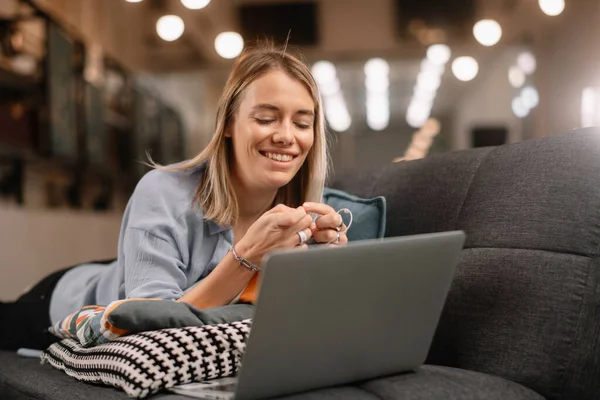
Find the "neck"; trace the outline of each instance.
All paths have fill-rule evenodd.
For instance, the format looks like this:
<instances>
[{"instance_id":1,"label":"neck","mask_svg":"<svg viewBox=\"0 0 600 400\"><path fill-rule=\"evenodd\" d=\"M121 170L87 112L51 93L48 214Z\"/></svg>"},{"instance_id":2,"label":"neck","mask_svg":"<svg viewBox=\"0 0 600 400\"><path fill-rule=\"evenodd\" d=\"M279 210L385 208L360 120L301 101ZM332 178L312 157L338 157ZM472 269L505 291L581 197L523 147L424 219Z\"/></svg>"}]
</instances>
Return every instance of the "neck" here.
<instances>
[{"instance_id":1,"label":"neck","mask_svg":"<svg viewBox=\"0 0 600 400\"><path fill-rule=\"evenodd\" d=\"M272 207L277 191L253 191L243 187L240 185L235 185L235 193L238 200L239 214L240 221L253 221L257 219Z\"/></svg>"}]
</instances>

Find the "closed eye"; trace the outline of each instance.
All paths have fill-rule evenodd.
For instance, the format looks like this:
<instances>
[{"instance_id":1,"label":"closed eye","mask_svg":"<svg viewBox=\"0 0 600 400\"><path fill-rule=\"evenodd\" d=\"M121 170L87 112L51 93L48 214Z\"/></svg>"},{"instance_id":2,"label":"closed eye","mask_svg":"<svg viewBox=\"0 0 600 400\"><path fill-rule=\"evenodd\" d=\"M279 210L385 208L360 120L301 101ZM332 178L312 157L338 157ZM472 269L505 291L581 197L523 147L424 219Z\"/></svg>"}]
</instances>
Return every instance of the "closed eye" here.
<instances>
[{"instance_id":1,"label":"closed eye","mask_svg":"<svg viewBox=\"0 0 600 400\"><path fill-rule=\"evenodd\" d=\"M255 118L255 119L259 124L263 125L267 125L271 124L276 121L273 119L263 119Z\"/></svg>"},{"instance_id":2,"label":"closed eye","mask_svg":"<svg viewBox=\"0 0 600 400\"><path fill-rule=\"evenodd\" d=\"M308 124L296 123L296 126L301 129L305 130L310 128L312 126Z\"/></svg>"}]
</instances>

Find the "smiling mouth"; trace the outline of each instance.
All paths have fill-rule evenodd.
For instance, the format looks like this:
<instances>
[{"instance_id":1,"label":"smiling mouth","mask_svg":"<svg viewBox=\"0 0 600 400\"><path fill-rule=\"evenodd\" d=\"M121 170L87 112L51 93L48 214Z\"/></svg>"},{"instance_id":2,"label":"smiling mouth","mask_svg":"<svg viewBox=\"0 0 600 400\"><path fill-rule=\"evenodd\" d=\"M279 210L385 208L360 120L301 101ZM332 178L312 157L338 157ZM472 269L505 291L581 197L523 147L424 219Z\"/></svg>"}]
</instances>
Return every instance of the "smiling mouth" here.
<instances>
[{"instance_id":1,"label":"smiling mouth","mask_svg":"<svg viewBox=\"0 0 600 400\"><path fill-rule=\"evenodd\" d=\"M289 162L293 160L296 156L291 155L287 154L276 153L268 152L260 152L262 155L272 160L282 162Z\"/></svg>"}]
</instances>

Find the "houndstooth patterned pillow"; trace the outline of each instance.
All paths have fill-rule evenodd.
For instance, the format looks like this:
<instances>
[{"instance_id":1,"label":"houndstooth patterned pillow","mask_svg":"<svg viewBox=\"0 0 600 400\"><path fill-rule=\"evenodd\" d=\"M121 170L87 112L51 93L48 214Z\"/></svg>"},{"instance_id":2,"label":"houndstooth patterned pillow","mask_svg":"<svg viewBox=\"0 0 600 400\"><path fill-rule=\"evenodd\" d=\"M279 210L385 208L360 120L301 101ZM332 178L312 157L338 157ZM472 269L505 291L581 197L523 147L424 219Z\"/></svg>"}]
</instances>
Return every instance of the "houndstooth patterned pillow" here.
<instances>
[{"instance_id":1,"label":"houndstooth patterned pillow","mask_svg":"<svg viewBox=\"0 0 600 400\"><path fill-rule=\"evenodd\" d=\"M251 319L227 324L156 330L123 337L95 347L85 348L72 339L66 339L49 347L42 355L42 363L47 363L81 381L92 383L101 383L122 389L131 397L143 398L160 390L187 383L232 376L237 373L241 357L245 350L245 342L250 330Z\"/></svg>"}]
</instances>

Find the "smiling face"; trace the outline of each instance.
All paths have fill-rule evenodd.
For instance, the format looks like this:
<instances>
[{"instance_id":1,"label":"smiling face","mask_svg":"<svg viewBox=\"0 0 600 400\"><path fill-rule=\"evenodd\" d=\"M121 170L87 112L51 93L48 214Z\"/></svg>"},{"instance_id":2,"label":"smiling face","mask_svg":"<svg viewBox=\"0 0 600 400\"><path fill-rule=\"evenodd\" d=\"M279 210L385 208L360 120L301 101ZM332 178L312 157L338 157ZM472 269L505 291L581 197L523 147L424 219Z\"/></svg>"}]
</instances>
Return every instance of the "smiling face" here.
<instances>
[{"instance_id":1,"label":"smiling face","mask_svg":"<svg viewBox=\"0 0 600 400\"><path fill-rule=\"evenodd\" d=\"M315 105L310 93L304 85L280 70L271 70L251 83L244 92L232 125L226 135L231 138L233 146L233 160L232 171L235 183L241 185L249 192L275 192L290 182L303 165L314 141L314 113Z\"/></svg>"}]
</instances>

